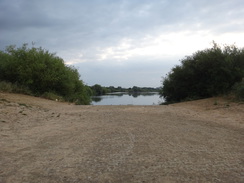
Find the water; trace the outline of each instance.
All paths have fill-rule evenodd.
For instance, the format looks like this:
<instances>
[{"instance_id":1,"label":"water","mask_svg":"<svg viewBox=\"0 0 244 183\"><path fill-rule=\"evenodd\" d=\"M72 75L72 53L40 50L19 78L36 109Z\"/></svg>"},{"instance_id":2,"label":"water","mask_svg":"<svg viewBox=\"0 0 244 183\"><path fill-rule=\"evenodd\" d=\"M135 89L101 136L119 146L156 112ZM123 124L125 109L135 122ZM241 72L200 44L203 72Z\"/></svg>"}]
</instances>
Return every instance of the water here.
<instances>
[{"instance_id":1,"label":"water","mask_svg":"<svg viewBox=\"0 0 244 183\"><path fill-rule=\"evenodd\" d=\"M113 93L106 95L100 96L96 96L92 98L92 105L158 105L163 102L158 93L154 92L149 92L151 93L147 93L133 94L133 95L126 93Z\"/></svg>"}]
</instances>

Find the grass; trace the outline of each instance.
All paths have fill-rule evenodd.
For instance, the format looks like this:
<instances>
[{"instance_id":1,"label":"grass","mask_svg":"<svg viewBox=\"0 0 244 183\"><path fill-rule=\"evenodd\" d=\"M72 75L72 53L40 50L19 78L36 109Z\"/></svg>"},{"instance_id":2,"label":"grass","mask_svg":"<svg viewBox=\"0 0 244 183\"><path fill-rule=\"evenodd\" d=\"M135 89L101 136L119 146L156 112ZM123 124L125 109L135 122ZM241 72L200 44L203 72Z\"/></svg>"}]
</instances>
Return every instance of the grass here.
<instances>
[{"instance_id":1,"label":"grass","mask_svg":"<svg viewBox=\"0 0 244 183\"><path fill-rule=\"evenodd\" d=\"M9 103L11 102L5 99L0 99L0 102L5 102Z\"/></svg>"},{"instance_id":2,"label":"grass","mask_svg":"<svg viewBox=\"0 0 244 183\"><path fill-rule=\"evenodd\" d=\"M19 93L23 94L32 95L31 91L26 87L25 86L17 85L19 84L4 81L0 81L0 91L4 92L13 93Z\"/></svg>"},{"instance_id":3,"label":"grass","mask_svg":"<svg viewBox=\"0 0 244 183\"><path fill-rule=\"evenodd\" d=\"M17 103L21 106L27 107L31 107L26 104L22 103Z\"/></svg>"},{"instance_id":4,"label":"grass","mask_svg":"<svg viewBox=\"0 0 244 183\"><path fill-rule=\"evenodd\" d=\"M46 99L57 101L64 101L63 97L60 96L52 92L45 92L41 97L45 98Z\"/></svg>"}]
</instances>

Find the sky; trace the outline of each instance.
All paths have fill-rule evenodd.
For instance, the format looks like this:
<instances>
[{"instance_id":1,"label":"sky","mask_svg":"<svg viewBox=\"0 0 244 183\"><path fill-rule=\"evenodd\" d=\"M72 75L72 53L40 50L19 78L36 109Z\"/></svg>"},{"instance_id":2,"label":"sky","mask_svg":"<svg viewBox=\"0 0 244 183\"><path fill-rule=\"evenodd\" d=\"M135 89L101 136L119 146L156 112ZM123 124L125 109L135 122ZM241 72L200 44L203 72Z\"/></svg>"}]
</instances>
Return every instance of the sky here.
<instances>
[{"instance_id":1,"label":"sky","mask_svg":"<svg viewBox=\"0 0 244 183\"><path fill-rule=\"evenodd\" d=\"M234 44L240 48L244 48L244 0L133 0L0 0L0 49L4 50L6 46L13 45L20 46L24 43L28 43L31 47L33 42L36 47L42 47L62 58L67 65L72 65L77 68L84 83L90 85L99 84L103 86L112 86L131 87L135 86L144 87L160 87L162 79L175 65L179 65L181 59L192 54L197 51L212 47L213 41L221 45L226 45Z\"/></svg>"}]
</instances>

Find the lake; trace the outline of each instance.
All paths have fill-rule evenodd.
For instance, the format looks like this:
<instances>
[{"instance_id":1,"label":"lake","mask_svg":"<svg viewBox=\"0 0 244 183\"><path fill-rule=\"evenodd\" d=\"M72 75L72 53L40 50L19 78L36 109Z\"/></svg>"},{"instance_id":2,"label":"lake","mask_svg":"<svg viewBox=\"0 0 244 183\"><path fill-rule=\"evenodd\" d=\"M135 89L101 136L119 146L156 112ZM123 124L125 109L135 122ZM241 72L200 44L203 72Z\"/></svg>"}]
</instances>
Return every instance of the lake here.
<instances>
[{"instance_id":1,"label":"lake","mask_svg":"<svg viewBox=\"0 0 244 183\"><path fill-rule=\"evenodd\" d=\"M118 93L111 93L106 95L100 96L96 96L92 97L92 105L158 105L163 102L163 98L162 100L157 92L155 92L131 94L120 92L116 92Z\"/></svg>"}]
</instances>

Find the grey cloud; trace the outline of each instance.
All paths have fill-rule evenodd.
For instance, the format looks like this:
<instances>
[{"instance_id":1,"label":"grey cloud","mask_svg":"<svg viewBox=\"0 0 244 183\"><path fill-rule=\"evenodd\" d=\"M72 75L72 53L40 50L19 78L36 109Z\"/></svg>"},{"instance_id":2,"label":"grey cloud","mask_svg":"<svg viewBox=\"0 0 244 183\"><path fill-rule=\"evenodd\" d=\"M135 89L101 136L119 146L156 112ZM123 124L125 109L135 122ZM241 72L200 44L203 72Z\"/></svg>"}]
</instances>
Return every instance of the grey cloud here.
<instances>
[{"instance_id":1,"label":"grey cloud","mask_svg":"<svg viewBox=\"0 0 244 183\"><path fill-rule=\"evenodd\" d=\"M1 26L1 30L18 29L18 30L25 29L29 27L47 27L52 26L54 21L44 13L40 10L36 4L31 1L28 2L24 1L14 1L16 2L8 3L9 4L1 2L1 16L0 20Z\"/></svg>"},{"instance_id":2,"label":"grey cloud","mask_svg":"<svg viewBox=\"0 0 244 183\"><path fill-rule=\"evenodd\" d=\"M0 49L4 49L4 47L11 44L15 44L19 46L24 43L36 42L36 46L41 46L59 55L68 61L71 60L79 54L83 55L82 59L90 62L79 66L84 67L93 68L81 71L81 75L87 74L91 78L92 70L99 66L104 69L109 69L107 65L110 64L112 69L119 71L124 68L113 65L109 58L100 65L96 60L102 49L117 46L123 38L133 39L133 47L142 47L141 42L145 36L157 37L158 35L167 34L172 32L189 31L192 33L195 31L205 31L218 35L222 33L235 32L243 32L244 26L243 22L244 12L244 6L242 0L216 0L212 1L206 0L174 0L176 1L165 0L83 0L0 0ZM142 70L148 68L150 64L147 63L146 58L133 58L129 62L134 63L134 59L139 59L147 64L136 65ZM129 64L123 69L139 72L135 64ZM165 64L163 67L168 68ZM169 61L168 65L172 65ZM157 69L155 65L154 69ZM167 60L162 61L167 62Z\"/></svg>"},{"instance_id":3,"label":"grey cloud","mask_svg":"<svg viewBox=\"0 0 244 183\"><path fill-rule=\"evenodd\" d=\"M41 1L25 1L27 0L19 1L6 0L1 2L1 17L0 22L2 31L9 31L16 33L16 37L27 34L25 31L32 29L34 35L31 41L36 41L35 36L41 35L43 31L47 37L56 38L57 45L62 45L62 41L70 46L74 46L77 44L83 46L91 46L94 44L102 45L117 41L122 37L139 37L148 34L155 34L160 31L175 31L179 29L194 29L189 24L193 24L201 23L204 27L200 27L202 30L207 24L209 29L210 28L216 29L216 22L223 22L241 15L226 15L230 9L237 9L239 1L232 1L232 3L228 3L221 1L214 1L210 3L207 1L161 1L155 0L133 1L123 0L114 1L110 0L78 1L49 1L45 0ZM46 36L41 36L43 40ZM180 23L181 27L178 26Z\"/></svg>"}]
</instances>

